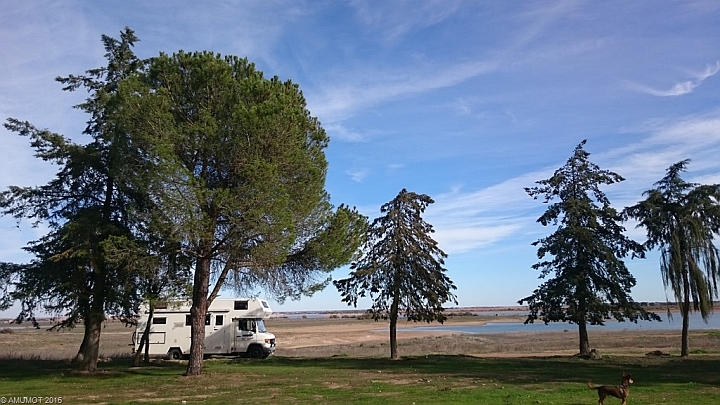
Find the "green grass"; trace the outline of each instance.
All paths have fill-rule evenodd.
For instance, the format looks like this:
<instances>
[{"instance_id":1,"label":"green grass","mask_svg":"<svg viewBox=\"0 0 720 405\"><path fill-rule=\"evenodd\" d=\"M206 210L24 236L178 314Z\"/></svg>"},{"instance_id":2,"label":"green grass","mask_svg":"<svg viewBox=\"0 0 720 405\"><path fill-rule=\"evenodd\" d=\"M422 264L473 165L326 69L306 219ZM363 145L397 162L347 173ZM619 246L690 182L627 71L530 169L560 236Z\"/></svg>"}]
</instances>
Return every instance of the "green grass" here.
<instances>
[{"instance_id":1,"label":"green grass","mask_svg":"<svg viewBox=\"0 0 720 405\"><path fill-rule=\"evenodd\" d=\"M711 330L707 332L707 334L708 336L716 338L720 338L720 330Z\"/></svg>"},{"instance_id":2,"label":"green grass","mask_svg":"<svg viewBox=\"0 0 720 405\"><path fill-rule=\"evenodd\" d=\"M264 361L222 359L206 361L201 377L182 377L186 362L158 361L147 367L131 368L129 360L123 359L100 364L101 372L91 375L74 372L65 362L50 360L3 360L0 370L0 396L63 397L63 404L111 404L132 403L177 404L187 403L222 404L244 403L265 404L557 404L577 405L598 403L595 392L587 389L586 382L591 379L595 384L618 384L622 370L631 373L635 379L629 401L631 405L652 404L694 405L720 403L720 355L695 355L688 359L606 356L601 361L588 361L570 357L521 358L479 358L464 356L432 356L410 357L395 361L383 358L300 358L274 357ZM606 405L619 404L619 400L608 398Z\"/></svg>"}]
</instances>

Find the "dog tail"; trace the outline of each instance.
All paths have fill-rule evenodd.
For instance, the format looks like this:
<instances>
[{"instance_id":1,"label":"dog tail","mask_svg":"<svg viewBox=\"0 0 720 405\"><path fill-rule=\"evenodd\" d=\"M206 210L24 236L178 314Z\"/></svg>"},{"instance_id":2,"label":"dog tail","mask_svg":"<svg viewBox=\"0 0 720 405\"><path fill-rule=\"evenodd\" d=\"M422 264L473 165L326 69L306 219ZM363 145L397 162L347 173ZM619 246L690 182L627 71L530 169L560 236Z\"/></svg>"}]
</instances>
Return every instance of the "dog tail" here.
<instances>
[{"instance_id":1,"label":"dog tail","mask_svg":"<svg viewBox=\"0 0 720 405\"><path fill-rule=\"evenodd\" d=\"M592 381L588 381L587 383L587 387L590 389L597 389L597 387L594 387L591 382Z\"/></svg>"}]
</instances>

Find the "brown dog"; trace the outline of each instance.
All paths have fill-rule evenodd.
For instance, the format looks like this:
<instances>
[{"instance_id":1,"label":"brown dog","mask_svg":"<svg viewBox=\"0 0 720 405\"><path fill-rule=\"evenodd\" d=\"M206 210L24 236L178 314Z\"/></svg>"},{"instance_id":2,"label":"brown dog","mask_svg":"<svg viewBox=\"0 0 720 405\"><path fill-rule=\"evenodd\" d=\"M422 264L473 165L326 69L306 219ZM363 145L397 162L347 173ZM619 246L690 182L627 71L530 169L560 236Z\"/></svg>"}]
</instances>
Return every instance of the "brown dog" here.
<instances>
[{"instance_id":1,"label":"brown dog","mask_svg":"<svg viewBox=\"0 0 720 405\"><path fill-rule=\"evenodd\" d=\"M604 399L608 396L613 396L622 400L622 405L626 405L630 386L633 382L632 375L623 372L622 377L622 384L618 386L610 386L606 385L594 387L590 381L587 384L588 388L593 389L598 391L599 401L597 402L601 405L604 405Z\"/></svg>"}]
</instances>

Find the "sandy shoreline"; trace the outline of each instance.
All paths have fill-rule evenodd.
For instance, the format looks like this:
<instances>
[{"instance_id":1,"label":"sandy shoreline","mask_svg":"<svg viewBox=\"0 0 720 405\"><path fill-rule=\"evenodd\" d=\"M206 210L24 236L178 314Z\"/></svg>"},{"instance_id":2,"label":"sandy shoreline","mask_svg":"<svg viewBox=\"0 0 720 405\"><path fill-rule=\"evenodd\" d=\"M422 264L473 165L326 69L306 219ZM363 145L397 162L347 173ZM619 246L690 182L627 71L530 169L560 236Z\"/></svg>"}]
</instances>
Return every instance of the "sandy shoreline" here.
<instances>
[{"instance_id":1,"label":"sandy shoreline","mask_svg":"<svg viewBox=\"0 0 720 405\"><path fill-rule=\"evenodd\" d=\"M342 319L273 319L266 322L268 330L274 334L278 340L278 345L288 349L317 346L359 343L384 342L389 341L389 323L385 321ZM446 336L460 333L455 331L430 331L422 330L415 331L416 328L430 326L444 326L437 323L426 323L398 322L398 339L408 339L432 336ZM473 320L449 320L443 325L483 325L495 320L493 318ZM509 321L507 317L502 321Z\"/></svg>"},{"instance_id":2,"label":"sandy shoreline","mask_svg":"<svg viewBox=\"0 0 720 405\"><path fill-rule=\"evenodd\" d=\"M297 313L291 318L285 317L286 313L279 313L266 321L267 329L276 336L279 348L294 349L306 347L326 346L367 343L380 343L389 341L389 323L383 320L376 322L370 319L358 319L353 316L363 315L364 311L325 311L321 312L306 312L306 314L322 314L316 318L297 318L303 312ZM528 308L523 306L493 306L489 307L473 307L451 308L445 311L448 317L444 324L436 323L422 323L398 321L398 329L402 329L397 336L400 340L463 334L456 331L434 331L420 330L416 331L412 329L428 326L473 326L496 322L524 322L528 314ZM667 311L667 303L654 303L647 310L658 312ZM569 326L567 335L573 336L577 335L577 326ZM460 316L471 312L476 316ZM539 332L527 332L533 334Z\"/></svg>"}]
</instances>

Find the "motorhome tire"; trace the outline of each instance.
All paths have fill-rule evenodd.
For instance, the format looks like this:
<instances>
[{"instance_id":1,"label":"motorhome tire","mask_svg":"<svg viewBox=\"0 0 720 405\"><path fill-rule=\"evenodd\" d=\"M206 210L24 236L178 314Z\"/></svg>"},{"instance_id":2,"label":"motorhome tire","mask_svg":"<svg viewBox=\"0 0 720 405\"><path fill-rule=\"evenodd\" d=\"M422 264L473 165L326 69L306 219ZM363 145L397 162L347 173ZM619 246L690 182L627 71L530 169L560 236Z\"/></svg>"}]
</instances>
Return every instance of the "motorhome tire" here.
<instances>
[{"instance_id":1,"label":"motorhome tire","mask_svg":"<svg viewBox=\"0 0 720 405\"><path fill-rule=\"evenodd\" d=\"M247 353L248 357L252 358L259 359L263 358L264 353L263 349L260 346L254 345L252 346L251 346L247 349Z\"/></svg>"},{"instance_id":2,"label":"motorhome tire","mask_svg":"<svg viewBox=\"0 0 720 405\"><path fill-rule=\"evenodd\" d=\"M181 350L177 348L173 348L168 351L168 358L174 360L178 360L182 359L182 355L183 357Z\"/></svg>"}]
</instances>

